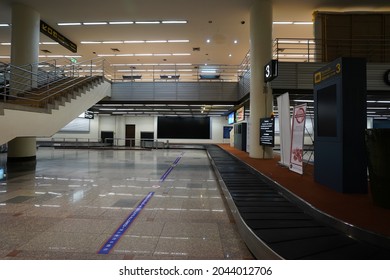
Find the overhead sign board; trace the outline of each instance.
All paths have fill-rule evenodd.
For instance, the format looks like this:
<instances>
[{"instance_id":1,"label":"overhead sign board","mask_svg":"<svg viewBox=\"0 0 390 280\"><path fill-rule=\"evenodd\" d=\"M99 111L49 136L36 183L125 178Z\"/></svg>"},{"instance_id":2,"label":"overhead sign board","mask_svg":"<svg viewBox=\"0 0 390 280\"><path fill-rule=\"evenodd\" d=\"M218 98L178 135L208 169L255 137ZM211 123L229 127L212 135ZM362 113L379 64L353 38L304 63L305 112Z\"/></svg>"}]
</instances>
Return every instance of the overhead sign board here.
<instances>
[{"instance_id":1,"label":"overhead sign board","mask_svg":"<svg viewBox=\"0 0 390 280\"><path fill-rule=\"evenodd\" d=\"M278 75L278 61L276 60L271 60L271 61L267 63L264 67L264 82L269 82L276 78Z\"/></svg>"},{"instance_id":2,"label":"overhead sign board","mask_svg":"<svg viewBox=\"0 0 390 280\"><path fill-rule=\"evenodd\" d=\"M261 118L260 121L260 145L274 147L274 129L275 125L274 118Z\"/></svg>"},{"instance_id":3,"label":"overhead sign board","mask_svg":"<svg viewBox=\"0 0 390 280\"><path fill-rule=\"evenodd\" d=\"M53 40L57 42L66 48L74 53L78 52L77 51L77 45L64 36L56 30L43 21L41 19L40 24L40 32L44 34Z\"/></svg>"},{"instance_id":4,"label":"overhead sign board","mask_svg":"<svg viewBox=\"0 0 390 280\"><path fill-rule=\"evenodd\" d=\"M339 60L338 60L334 62L321 69L314 74L314 83L315 85L327 80L333 77L337 76L341 74L342 68L341 64Z\"/></svg>"}]
</instances>

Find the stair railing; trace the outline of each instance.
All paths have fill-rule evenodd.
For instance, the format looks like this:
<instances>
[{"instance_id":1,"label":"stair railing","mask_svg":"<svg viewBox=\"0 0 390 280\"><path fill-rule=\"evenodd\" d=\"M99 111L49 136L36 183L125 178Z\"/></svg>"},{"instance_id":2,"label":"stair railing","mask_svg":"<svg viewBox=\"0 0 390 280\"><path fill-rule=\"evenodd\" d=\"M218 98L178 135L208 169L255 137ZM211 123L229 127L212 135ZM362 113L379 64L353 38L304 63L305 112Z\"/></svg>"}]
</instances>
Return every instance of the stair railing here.
<instances>
[{"instance_id":1,"label":"stair railing","mask_svg":"<svg viewBox=\"0 0 390 280\"><path fill-rule=\"evenodd\" d=\"M0 101L7 102L11 102L14 100L20 100L31 101L31 105L37 102L42 103L44 99L50 100L54 96L79 85L89 79L77 80L71 78L81 78L102 77L109 81L114 76L109 62L102 58L73 63L68 59L53 60L21 66L0 63ZM59 86L59 82L66 84L67 87ZM40 95L43 98L37 99Z\"/></svg>"}]
</instances>

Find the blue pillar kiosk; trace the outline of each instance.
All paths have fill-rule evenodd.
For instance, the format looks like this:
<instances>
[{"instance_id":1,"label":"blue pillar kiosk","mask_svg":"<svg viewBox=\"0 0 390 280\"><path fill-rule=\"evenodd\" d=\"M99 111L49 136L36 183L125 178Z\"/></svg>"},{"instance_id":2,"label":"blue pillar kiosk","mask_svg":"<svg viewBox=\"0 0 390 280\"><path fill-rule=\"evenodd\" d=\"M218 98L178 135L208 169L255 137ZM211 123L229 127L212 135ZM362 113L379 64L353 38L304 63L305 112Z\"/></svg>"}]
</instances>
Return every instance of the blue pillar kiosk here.
<instances>
[{"instance_id":1,"label":"blue pillar kiosk","mask_svg":"<svg viewBox=\"0 0 390 280\"><path fill-rule=\"evenodd\" d=\"M315 134L314 149L315 153L314 176L315 181L342 193L367 193L367 166L365 142L365 130L367 125L366 108L366 60L361 58L346 58L342 57L332 62L317 71L314 75L314 116Z\"/></svg>"}]
</instances>

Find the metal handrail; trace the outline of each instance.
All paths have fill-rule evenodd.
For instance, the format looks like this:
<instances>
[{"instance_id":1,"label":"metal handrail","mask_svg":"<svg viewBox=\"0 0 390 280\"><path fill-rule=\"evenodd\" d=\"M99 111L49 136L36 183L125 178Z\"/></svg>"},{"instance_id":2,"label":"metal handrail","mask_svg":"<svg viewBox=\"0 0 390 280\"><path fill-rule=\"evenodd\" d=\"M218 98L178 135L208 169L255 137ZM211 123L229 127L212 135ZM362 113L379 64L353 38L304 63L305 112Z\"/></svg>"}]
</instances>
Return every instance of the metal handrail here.
<instances>
[{"instance_id":1,"label":"metal handrail","mask_svg":"<svg viewBox=\"0 0 390 280\"><path fill-rule=\"evenodd\" d=\"M106 139L98 138L42 138L37 141L38 145L56 147L88 147L86 148L95 147L106 147L121 148L125 147L132 148L150 148L154 149L161 148L165 148L169 147L169 141L164 141L154 138L155 139L135 138L104 138Z\"/></svg>"},{"instance_id":2,"label":"metal handrail","mask_svg":"<svg viewBox=\"0 0 390 280\"><path fill-rule=\"evenodd\" d=\"M103 77L111 81L112 71L110 65L105 59L99 58L94 59L76 63L69 63L69 60L53 60L37 63L19 66L1 63L5 65L2 70L0 67L0 74L3 78L4 85L0 87L1 91L0 94L4 102L11 102L7 100L24 100L34 102L41 102L46 99L50 100L54 96L79 85L92 77ZM86 79L78 80L72 79L61 84L56 84L69 78L77 78L77 77ZM48 67L51 71L40 70ZM41 76L47 73L46 78ZM64 84L69 85L64 88ZM44 97L37 99L40 96Z\"/></svg>"}]
</instances>

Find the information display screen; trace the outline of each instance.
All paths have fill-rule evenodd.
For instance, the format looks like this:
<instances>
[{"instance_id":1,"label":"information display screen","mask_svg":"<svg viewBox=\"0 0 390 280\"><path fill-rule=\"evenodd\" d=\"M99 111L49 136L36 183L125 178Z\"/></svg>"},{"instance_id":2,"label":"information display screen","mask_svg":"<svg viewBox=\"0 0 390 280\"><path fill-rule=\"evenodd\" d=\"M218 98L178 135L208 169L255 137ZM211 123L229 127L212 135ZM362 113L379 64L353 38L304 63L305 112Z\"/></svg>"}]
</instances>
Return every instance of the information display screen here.
<instances>
[{"instance_id":1,"label":"information display screen","mask_svg":"<svg viewBox=\"0 0 390 280\"><path fill-rule=\"evenodd\" d=\"M211 128L210 123L210 117L158 117L157 126L157 138L174 139L210 139L211 134L210 131Z\"/></svg>"},{"instance_id":2,"label":"information display screen","mask_svg":"<svg viewBox=\"0 0 390 280\"><path fill-rule=\"evenodd\" d=\"M274 118L261 118L260 121L260 145L267 146L274 146L275 125Z\"/></svg>"}]
</instances>

